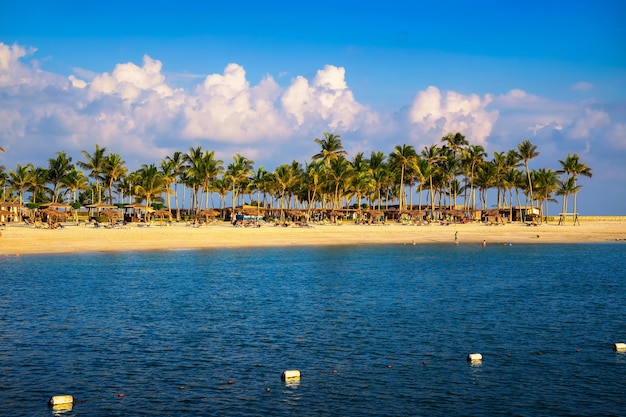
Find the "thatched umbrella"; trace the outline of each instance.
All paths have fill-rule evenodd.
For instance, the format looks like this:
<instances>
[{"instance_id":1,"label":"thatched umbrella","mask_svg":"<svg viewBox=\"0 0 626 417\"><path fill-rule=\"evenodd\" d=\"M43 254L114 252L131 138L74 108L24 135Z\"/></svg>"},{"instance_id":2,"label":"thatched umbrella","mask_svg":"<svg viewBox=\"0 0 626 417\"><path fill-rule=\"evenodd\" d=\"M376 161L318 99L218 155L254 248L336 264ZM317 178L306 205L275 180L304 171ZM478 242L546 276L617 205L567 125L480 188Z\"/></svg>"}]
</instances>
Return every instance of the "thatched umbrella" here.
<instances>
[{"instance_id":1,"label":"thatched umbrella","mask_svg":"<svg viewBox=\"0 0 626 417\"><path fill-rule=\"evenodd\" d=\"M88 208L94 208L98 210L105 209L114 209L118 208L117 206L104 203L96 203L98 204L93 204L85 206Z\"/></svg>"},{"instance_id":2,"label":"thatched umbrella","mask_svg":"<svg viewBox=\"0 0 626 417\"><path fill-rule=\"evenodd\" d=\"M197 213L197 216L206 218L205 219L205 223L208 223L208 218L210 217L213 219L221 214L220 213L220 212L216 210L212 209L206 209Z\"/></svg>"},{"instance_id":3,"label":"thatched umbrella","mask_svg":"<svg viewBox=\"0 0 626 417\"><path fill-rule=\"evenodd\" d=\"M47 208L49 209L42 210L40 214L44 214L47 218L48 223L52 223L53 218L54 219L59 220L65 220L68 216L69 218L69 213L63 212L60 211L52 208Z\"/></svg>"},{"instance_id":4,"label":"thatched umbrella","mask_svg":"<svg viewBox=\"0 0 626 417\"><path fill-rule=\"evenodd\" d=\"M364 210L363 213L368 216L368 223L372 223L373 219L380 220L380 218L384 216L384 212L380 210L379 210L367 209L369 210Z\"/></svg>"},{"instance_id":5,"label":"thatched umbrella","mask_svg":"<svg viewBox=\"0 0 626 417\"><path fill-rule=\"evenodd\" d=\"M120 211L112 209L106 209L101 211L98 213L102 216L105 216L109 218L110 219L117 217L121 217L122 215L122 213Z\"/></svg>"},{"instance_id":6,"label":"thatched umbrella","mask_svg":"<svg viewBox=\"0 0 626 417\"><path fill-rule=\"evenodd\" d=\"M57 202L47 202L49 203L44 203L40 205L41 208L56 209L61 209L66 212L68 213L68 218L71 213L70 209L72 209L72 206L63 203Z\"/></svg>"},{"instance_id":7,"label":"thatched umbrella","mask_svg":"<svg viewBox=\"0 0 626 417\"><path fill-rule=\"evenodd\" d=\"M155 216L161 217L160 218L161 225L165 216L171 216L171 214L169 210L164 208L153 212L152 214Z\"/></svg>"},{"instance_id":8,"label":"thatched umbrella","mask_svg":"<svg viewBox=\"0 0 626 417\"><path fill-rule=\"evenodd\" d=\"M93 204L85 206L85 207L89 209L91 216L91 210L95 210L98 216L99 215L101 210L110 209L117 209L118 207L116 206L104 203L96 203L98 204Z\"/></svg>"},{"instance_id":9,"label":"thatched umbrella","mask_svg":"<svg viewBox=\"0 0 626 417\"><path fill-rule=\"evenodd\" d=\"M49 203L44 203L39 206L42 207L49 208L62 209L68 209L72 207L69 205L57 202L47 202Z\"/></svg>"}]
</instances>

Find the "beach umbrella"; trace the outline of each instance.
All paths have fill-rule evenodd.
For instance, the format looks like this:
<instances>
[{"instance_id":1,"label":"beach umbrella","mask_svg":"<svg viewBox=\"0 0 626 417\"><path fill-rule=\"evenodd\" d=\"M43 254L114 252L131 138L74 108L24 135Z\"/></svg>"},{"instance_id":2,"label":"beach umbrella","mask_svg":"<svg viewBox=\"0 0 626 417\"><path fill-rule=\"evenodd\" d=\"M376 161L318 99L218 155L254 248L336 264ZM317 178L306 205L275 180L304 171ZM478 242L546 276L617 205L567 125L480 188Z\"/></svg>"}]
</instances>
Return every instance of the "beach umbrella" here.
<instances>
[{"instance_id":1,"label":"beach umbrella","mask_svg":"<svg viewBox=\"0 0 626 417\"><path fill-rule=\"evenodd\" d=\"M212 209L205 209L197 213L198 218L199 217L204 217L205 219L205 225L208 225L208 219L210 216L213 220L214 218L220 215L220 212L216 210Z\"/></svg>"},{"instance_id":2,"label":"beach umbrella","mask_svg":"<svg viewBox=\"0 0 626 417\"><path fill-rule=\"evenodd\" d=\"M156 211L155 210L152 214L155 216L161 217L160 218L160 220L162 224L162 222L165 216L171 216L171 214L169 210L167 209L161 209Z\"/></svg>"},{"instance_id":3,"label":"beach umbrella","mask_svg":"<svg viewBox=\"0 0 626 417\"><path fill-rule=\"evenodd\" d=\"M98 204L93 204L85 206L85 207L90 208L94 208L99 210L102 209L114 209L118 208L117 206L104 203L96 203Z\"/></svg>"},{"instance_id":4,"label":"beach umbrella","mask_svg":"<svg viewBox=\"0 0 626 417\"><path fill-rule=\"evenodd\" d=\"M109 218L109 219L122 216L122 213L117 210L111 209L106 209L101 211L98 213L102 216L105 216Z\"/></svg>"},{"instance_id":5,"label":"beach umbrella","mask_svg":"<svg viewBox=\"0 0 626 417\"><path fill-rule=\"evenodd\" d=\"M49 208L62 209L68 209L72 207L69 205L57 202L47 202L49 203L44 203L39 206L42 207Z\"/></svg>"},{"instance_id":6,"label":"beach umbrella","mask_svg":"<svg viewBox=\"0 0 626 417\"><path fill-rule=\"evenodd\" d=\"M98 204L93 204L85 206L85 207L89 209L89 210L91 214L91 210L95 210L100 216L100 211L106 209L117 209L117 206L112 205L104 203L96 203Z\"/></svg>"},{"instance_id":7,"label":"beach umbrella","mask_svg":"<svg viewBox=\"0 0 626 417\"><path fill-rule=\"evenodd\" d=\"M61 220L65 220L69 215L69 213L63 212L60 211L53 208L47 208L49 209L42 210L40 214L44 214L47 218L49 223L52 219Z\"/></svg>"}]
</instances>

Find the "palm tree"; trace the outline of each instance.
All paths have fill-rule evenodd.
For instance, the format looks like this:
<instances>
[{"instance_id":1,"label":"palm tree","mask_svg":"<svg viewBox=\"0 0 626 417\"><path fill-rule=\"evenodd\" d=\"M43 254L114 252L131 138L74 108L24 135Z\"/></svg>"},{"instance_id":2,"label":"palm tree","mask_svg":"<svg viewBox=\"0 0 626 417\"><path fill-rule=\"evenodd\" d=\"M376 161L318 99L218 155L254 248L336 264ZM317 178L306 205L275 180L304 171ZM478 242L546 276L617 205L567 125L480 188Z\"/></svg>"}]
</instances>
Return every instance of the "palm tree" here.
<instances>
[{"instance_id":1,"label":"palm tree","mask_svg":"<svg viewBox=\"0 0 626 417\"><path fill-rule=\"evenodd\" d=\"M328 168L331 162L347 155L347 151L344 150L342 143L340 139L340 135L336 135L328 132L323 132L324 139L315 138L313 141L321 146L321 151L317 154L313 156L313 160L323 160Z\"/></svg>"},{"instance_id":2,"label":"palm tree","mask_svg":"<svg viewBox=\"0 0 626 417\"><path fill-rule=\"evenodd\" d=\"M203 172L202 183L203 191L205 195L205 202L204 209L209 209L208 205L210 192L211 187L210 186L212 181L214 181L223 171L223 161L215 158L215 151L205 151L202 159L203 165Z\"/></svg>"},{"instance_id":3,"label":"palm tree","mask_svg":"<svg viewBox=\"0 0 626 417\"><path fill-rule=\"evenodd\" d=\"M129 171L125 166L125 161L122 160L120 154L110 153L104 158L104 162L102 168L102 172L103 180L107 185L108 192L109 196L109 204L113 205L113 184L125 175Z\"/></svg>"},{"instance_id":4,"label":"palm tree","mask_svg":"<svg viewBox=\"0 0 626 417\"><path fill-rule=\"evenodd\" d=\"M144 221L148 222L148 211L153 199L157 199L166 189L166 184L162 175L154 164L147 165L143 164L137 172L137 184L135 187L135 194L138 196L146 200L145 211L146 215Z\"/></svg>"},{"instance_id":5,"label":"palm tree","mask_svg":"<svg viewBox=\"0 0 626 417\"><path fill-rule=\"evenodd\" d=\"M528 140L523 140L518 146L519 157L523 160L527 176L528 184L529 197L531 207L533 204L533 188L531 176L529 168L529 161L534 158L541 154L537 151L537 147Z\"/></svg>"},{"instance_id":6,"label":"palm tree","mask_svg":"<svg viewBox=\"0 0 626 417\"><path fill-rule=\"evenodd\" d=\"M323 161L313 161L305 166L304 178L307 186L307 198L308 204L307 217L307 221L310 219L311 213L317 197L317 194L321 186L323 178L325 174L326 166Z\"/></svg>"},{"instance_id":7,"label":"palm tree","mask_svg":"<svg viewBox=\"0 0 626 417\"><path fill-rule=\"evenodd\" d=\"M333 209L337 209L341 208L340 201L343 195L343 190L345 190L346 182L350 176L352 171L351 165L347 159L342 157L332 161L327 172L328 174L327 178L329 181L330 188L333 195L333 203L332 205Z\"/></svg>"},{"instance_id":8,"label":"palm tree","mask_svg":"<svg viewBox=\"0 0 626 417\"><path fill-rule=\"evenodd\" d=\"M192 200L191 208L196 211L199 209L199 190L205 177L204 170L205 172L204 155L200 146L194 148L190 148L189 153L183 155L183 159L187 164L184 169L185 175L185 179L184 184L191 188L192 192Z\"/></svg>"},{"instance_id":9,"label":"palm tree","mask_svg":"<svg viewBox=\"0 0 626 417\"><path fill-rule=\"evenodd\" d=\"M98 203L101 203L101 197L99 181L101 180L100 176L105 166L105 154L106 148L100 148L97 143L93 154L90 154L86 151L81 151L81 154L85 157L86 161L78 161L77 165L82 168L90 171L89 176L94 178L96 187L96 193L98 196Z\"/></svg>"},{"instance_id":10,"label":"palm tree","mask_svg":"<svg viewBox=\"0 0 626 417\"><path fill-rule=\"evenodd\" d=\"M496 165L492 162L484 162L477 166L476 173L475 184L479 187L481 196L482 206L483 211L488 209L487 198L489 189L497 184L498 173Z\"/></svg>"},{"instance_id":11,"label":"palm tree","mask_svg":"<svg viewBox=\"0 0 626 417\"><path fill-rule=\"evenodd\" d=\"M6 201L6 186L8 178L9 178L4 166L0 164L0 185L2 185L2 202Z\"/></svg>"},{"instance_id":12,"label":"palm tree","mask_svg":"<svg viewBox=\"0 0 626 417\"><path fill-rule=\"evenodd\" d=\"M39 197L46 198L44 193L46 189L45 184L48 176L47 171L43 168L39 167L35 167L31 164L29 164L29 168L27 184L28 184L28 189L32 194L32 203L37 203L37 198Z\"/></svg>"},{"instance_id":13,"label":"palm tree","mask_svg":"<svg viewBox=\"0 0 626 417\"><path fill-rule=\"evenodd\" d=\"M460 152L460 151L470 144L466 139L464 135L459 132L455 134L449 133L446 136L442 137L441 142L445 142L447 147L451 149L455 158Z\"/></svg>"},{"instance_id":14,"label":"palm tree","mask_svg":"<svg viewBox=\"0 0 626 417\"><path fill-rule=\"evenodd\" d=\"M231 221L232 219L234 222L235 214L236 199L238 195L239 187L245 181L246 181L252 172L254 161L250 160L242 155L238 154L233 157L233 162L229 164L226 171L232 182L232 193L231 197L232 201L232 210Z\"/></svg>"},{"instance_id":15,"label":"palm tree","mask_svg":"<svg viewBox=\"0 0 626 417\"><path fill-rule=\"evenodd\" d=\"M469 190L470 190L469 198L466 197L466 209L476 210L476 200L474 190L474 180L476 167L484 161L484 159L487 155L484 149L481 145L471 145L463 152L462 159L462 165L464 166L465 170L466 181L470 184Z\"/></svg>"},{"instance_id":16,"label":"palm tree","mask_svg":"<svg viewBox=\"0 0 626 417\"><path fill-rule=\"evenodd\" d=\"M440 173L439 164L441 156L441 149L434 144L429 147L425 147L421 152L421 156L427 163L427 167L421 167L421 169L427 168L423 173L424 177L427 177L429 181L430 196L431 202L430 206L431 210L431 218L434 219L435 199L435 188L434 179Z\"/></svg>"},{"instance_id":17,"label":"palm tree","mask_svg":"<svg viewBox=\"0 0 626 417\"><path fill-rule=\"evenodd\" d=\"M175 185L174 192L176 207L176 220L180 222L180 210L179 206L178 185L181 181L181 172L185 169L184 164L185 161L183 153L179 151L175 151L170 157L168 155L166 159L172 163L172 173L175 179Z\"/></svg>"},{"instance_id":18,"label":"palm tree","mask_svg":"<svg viewBox=\"0 0 626 417\"><path fill-rule=\"evenodd\" d=\"M52 158L48 160L47 180L52 184L52 202L57 202L58 194L58 187L62 180L73 167L72 158L67 156L65 152L56 152L57 158Z\"/></svg>"},{"instance_id":19,"label":"palm tree","mask_svg":"<svg viewBox=\"0 0 626 417\"><path fill-rule=\"evenodd\" d=\"M66 189L66 193L71 193L73 203L77 202L77 194L78 190L86 190L88 187L88 181L83 172L73 167L61 180L61 185Z\"/></svg>"},{"instance_id":20,"label":"palm tree","mask_svg":"<svg viewBox=\"0 0 626 417\"><path fill-rule=\"evenodd\" d=\"M575 183L574 177L568 177L558 183L558 188L555 195L563 196L562 209L562 215L566 215L564 214L567 213L567 204L568 196L577 192L578 188ZM561 222L558 223L561 224Z\"/></svg>"},{"instance_id":21,"label":"palm tree","mask_svg":"<svg viewBox=\"0 0 626 417\"><path fill-rule=\"evenodd\" d=\"M561 165L562 169L557 171L557 173L565 173L568 179L571 176L573 179L573 187L572 187L575 191L573 193L574 199L573 212L577 214L577 194L580 187L577 186L577 176L582 175L591 178L592 176L592 170L585 164L579 162L579 157L577 153L572 155L568 154L566 160L558 160Z\"/></svg>"},{"instance_id":22,"label":"palm tree","mask_svg":"<svg viewBox=\"0 0 626 417\"><path fill-rule=\"evenodd\" d=\"M373 150L370 155L369 165L374 183L375 199L378 203L378 210L381 210L382 190L384 185L388 180L391 174L386 163L386 155L380 151L374 152Z\"/></svg>"},{"instance_id":23,"label":"palm tree","mask_svg":"<svg viewBox=\"0 0 626 417\"><path fill-rule=\"evenodd\" d=\"M9 171L9 177L8 181L13 190L18 193L18 201L20 206L19 213L19 220L22 221L21 212L21 207L23 204L23 193L28 184L29 178L29 168L33 166L31 164L24 166L17 164L16 169Z\"/></svg>"},{"instance_id":24,"label":"palm tree","mask_svg":"<svg viewBox=\"0 0 626 417\"><path fill-rule=\"evenodd\" d=\"M276 168L273 174L273 178L278 186L280 193L279 195L280 201L281 214L280 219L283 223L285 219L284 210L288 207L285 200L286 191L294 185L297 179L292 166L286 164L282 164Z\"/></svg>"},{"instance_id":25,"label":"palm tree","mask_svg":"<svg viewBox=\"0 0 626 417\"><path fill-rule=\"evenodd\" d=\"M396 145L393 152L389 156L389 164L392 170L400 170L400 179L399 212L401 215L403 211L404 189L405 185L404 182L405 170L414 166L417 160L417 154L413 146L404 144L402 145Z\"/></svg>"},{"instance_id":26,"label":"palm tree","mask_svg":"<svg viewBox=\"0 0 626 417\"><path fill-rule=\"evenodd\" d=\"M261 193L264 193L268 172L264 167L258 167L256 172L254 172L250 178L250 184L251 190L257 192L257 213L261 212L260 211L260 207Z\"/></svg>"},{"instance_id":27,"label":"palm tree","mask_svg":"<svg viewBox=\"0 0 626 417\"><path fill-rule=\"evenodd\" d=\"M172 190L170 186L171 184L176 182L176 178L174 174L174 170L173 161L166 159L160 161L160 172L163 176L163 180L166 186L166 204L171 217L171 200L170 198Z\"/></svg>"},{"instance_id":28,"label":"palm tree","mask_svg":"<svg viewBox=\"0 0 626 417\"><path fill-rule=\"evenodd\" d=\"M556 172L552 171L552 169L546 169L542 168L537 171L533 171L534 175L533 183L535 184L537 193L540 197L540 209L545 204L545 212L542 208L541 212L544 213L545 222L548 223L548 203L554 200L550 197L558 190L558 178Z\"/></svg>"}]
</instances>

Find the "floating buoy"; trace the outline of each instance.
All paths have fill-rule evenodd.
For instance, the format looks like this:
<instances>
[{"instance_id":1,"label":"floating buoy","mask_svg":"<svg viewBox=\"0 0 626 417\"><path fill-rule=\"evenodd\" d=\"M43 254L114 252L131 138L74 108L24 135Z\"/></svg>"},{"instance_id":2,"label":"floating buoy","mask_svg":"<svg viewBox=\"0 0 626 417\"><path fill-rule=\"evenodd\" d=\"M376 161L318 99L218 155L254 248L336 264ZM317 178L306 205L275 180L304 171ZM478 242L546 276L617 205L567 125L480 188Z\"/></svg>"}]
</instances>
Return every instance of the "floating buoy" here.
<instances>
[{"instance_id":1,"label":"floating buoy","mask_svg":"<svg viewBox=\"0 0 626 417\"><path fill-rule=\"evenodd\" d=\"M123 393L119 393L118 396L119 398L123 398L125 395Z\"/></svg>"},{"instance_id":2,"label":"floating buoy","mask_svg":"<svg viewBox=\"0 0 626 417\"><path fill-rule=\"evenodd\" d=\"M613 348L616 351L621 352L626 351L626 343L625 343L617 342L619 343L614 343Z\"/></svg>"},{"instance_id":3,"label":"floating buoy","mask_svg":"<svg viewBox=\"0 0 626 417\"><path fill-rule=\"evenodd\" d=\"M468 362L475 363L482 362L483 356L482 358L482 354L478 353L471 353L473 354L468 354L467 359Z\"/></svg>"},{"instance_id":4,"label":"floating buoy","mask_svg":"<svg viewBox=\"0 0 626 417\"><path fill-rule=\"evenodd\" d=\"M59 410L61 409L70 411L74 403L74 399L72 395L59 395L57 396L53 396L49 399L48 403L48 407L52 408L55 410Z\"/></svg>"},{"instance_id":5,"label":"floating buoy","mask_svg":"<svg viewBox=\"0 0 626 417\"><path fill-rule=\"evenodd\" d=\"M286 370L282 373L281 378L284 380L289 380L300 379L301 374L299 370Z\"/></svg>"}]
</instances>

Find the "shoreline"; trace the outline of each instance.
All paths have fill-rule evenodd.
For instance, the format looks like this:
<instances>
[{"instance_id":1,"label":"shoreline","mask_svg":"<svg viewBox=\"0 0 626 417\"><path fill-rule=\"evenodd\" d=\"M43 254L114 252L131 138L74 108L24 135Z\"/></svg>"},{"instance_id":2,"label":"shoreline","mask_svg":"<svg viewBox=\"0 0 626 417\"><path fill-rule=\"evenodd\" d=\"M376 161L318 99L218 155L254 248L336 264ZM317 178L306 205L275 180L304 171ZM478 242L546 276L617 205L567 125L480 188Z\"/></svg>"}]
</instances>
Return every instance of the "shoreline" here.
<instances>
[{"instance_id":1,"label":"shoreline","mask_svg":"<svg viewBox=\"0 0 626 417\"><path fill-rule=\"evenodd\" d=\"M498 226L479 223L442 225L436 223L426 226L404 225L395 223L382 225L356 225L348 222L338 225L315 224L309 227L278 227L268 223L260 227L235 227L227 223L216 223L195 228L181 223L166 225L153 224L149 227L133 224L121 229L97 228L66 223L62 229L53 230L39 229L25 225L11 225L0 232L0 255L13 256L32 254L69 254L78 253L171 250L226 249L265 247L298 246L370 245L383 244L413 245L445 243L455 244L454 234L458 232L458 244L490 245L508 243L531 243L536 244L612 242L626 241L626 221L596 221L575 225L543 224L536 226L513 223Z\"/></svg>"}]
</instances>

